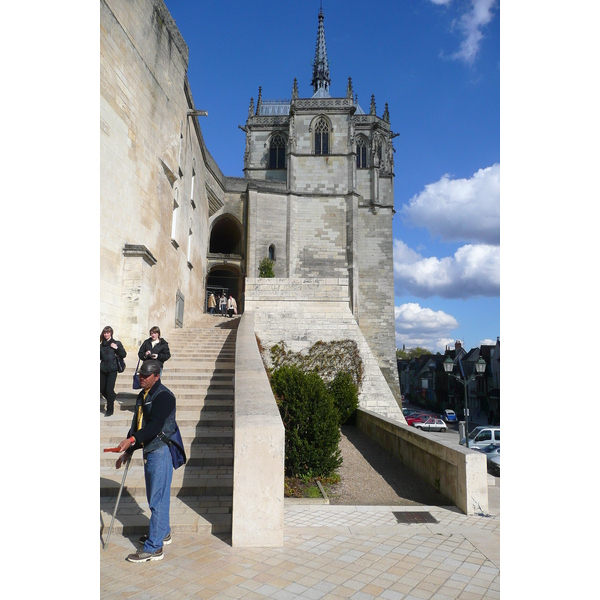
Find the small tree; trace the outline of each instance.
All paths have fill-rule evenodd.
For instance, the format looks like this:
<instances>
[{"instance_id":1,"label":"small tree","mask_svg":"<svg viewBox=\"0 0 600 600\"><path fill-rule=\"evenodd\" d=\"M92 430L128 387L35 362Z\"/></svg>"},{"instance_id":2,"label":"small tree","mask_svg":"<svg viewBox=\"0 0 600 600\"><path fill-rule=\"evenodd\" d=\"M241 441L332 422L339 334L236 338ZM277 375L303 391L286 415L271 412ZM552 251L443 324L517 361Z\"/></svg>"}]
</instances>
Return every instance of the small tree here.
<instances>
[{"instance_id":1,"label":"small tree","mask_svg":"<svg viewBox=\"0 0 600 600\"><path fill-rule=\"evenodd\" d=\"M359 404L358 397L358 391L352 380L352 377L344 371L339 371L332 382L328 385L328 389L334 400L334 404L338 412L339 418L339 424L343 425L356 410Z\"/></svg>"},{"instance_id":2,"label":"small tree","mask_svg":"<svg viewBox=\"0 0 600 600\"><path fill-rule=\"evenodd\" d=\"M285 430L285 469L287 475L294 476L329 477L342 463L341 453L338 447L340 438L339 421L338 413L334 405L334 400L321 378L315 373L304 373L294 366L283 366L272 373L271 385L278 404Z\"/></svg>"},{"instance_id":3,"label":"small tree","mask_svg":"<svg viewBox=\"0 0 600 600\"><path fill-rule=\"evenodd\" d=\"M273 270L274 265L274 261L268 258L264 258L259 264L259 278L275 278L274 268Z\"/></svg>"}]
</instances>

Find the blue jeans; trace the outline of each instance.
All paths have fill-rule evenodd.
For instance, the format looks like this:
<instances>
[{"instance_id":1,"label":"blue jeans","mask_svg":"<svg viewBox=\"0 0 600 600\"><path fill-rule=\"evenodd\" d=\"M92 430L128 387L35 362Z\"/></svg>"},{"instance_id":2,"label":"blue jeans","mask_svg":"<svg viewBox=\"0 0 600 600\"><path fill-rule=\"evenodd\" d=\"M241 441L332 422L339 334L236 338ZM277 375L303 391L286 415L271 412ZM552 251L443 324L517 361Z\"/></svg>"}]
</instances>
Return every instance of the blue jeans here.
<instances>
[{"instance_id":1,"label":"blue jeans","mask_svg":"<svg viewBox=\"0 0 600 600\"><path fill-rule=\"evenodd\" d=\"M144 551L153 553L162 548L164 538L170 531L170 521L169 517L170 505L170 490L173 472L172 460L169 447L165 445L154 451L144 456L144 468L147 498L151 513L148 539L144 545Z\"/></svg>"}]
</instances>

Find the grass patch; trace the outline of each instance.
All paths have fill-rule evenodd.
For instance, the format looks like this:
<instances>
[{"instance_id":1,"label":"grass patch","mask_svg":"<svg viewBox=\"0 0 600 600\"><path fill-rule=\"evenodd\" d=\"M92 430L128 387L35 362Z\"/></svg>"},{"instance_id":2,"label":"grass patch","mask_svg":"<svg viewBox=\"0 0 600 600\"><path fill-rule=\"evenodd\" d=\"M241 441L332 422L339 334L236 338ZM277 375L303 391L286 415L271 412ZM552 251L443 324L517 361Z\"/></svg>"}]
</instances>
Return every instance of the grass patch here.
<instances>
[{"instance_id":1,"label":"grass patch","mask_svg":"<svg viewBox=\"0 0 600 600\"><path fill-rule=\"evenodd\" d=\"M340 477L336 472L328 478L319 477L315 478L306 477L284 477L284 496L290 498L323 498L316 482L318 479L328 495L331 487L340 482Z\"/></svg>"}]
</instances>

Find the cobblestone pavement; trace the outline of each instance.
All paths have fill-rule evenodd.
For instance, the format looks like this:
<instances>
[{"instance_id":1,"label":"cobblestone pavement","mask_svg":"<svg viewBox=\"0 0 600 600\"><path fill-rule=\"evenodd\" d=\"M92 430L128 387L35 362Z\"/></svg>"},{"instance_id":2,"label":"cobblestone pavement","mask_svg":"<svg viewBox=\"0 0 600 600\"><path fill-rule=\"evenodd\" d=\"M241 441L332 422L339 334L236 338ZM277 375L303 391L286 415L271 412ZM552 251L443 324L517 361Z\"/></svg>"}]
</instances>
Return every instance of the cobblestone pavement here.
<instances>
[{"instance_id":1,"label":"cobblestone pavement","mask_svg":"<svg viewBox=\"0 0 600 600\"><path fill-rule=\"evenodd\" d=\"M429 498L430 491L418 482L409 485L408 473L398 474L396 466L383 453L377 458L352 431L345 428L342 446L346 469L350 469L356 481L364 479L361 494L374 504L351 505L352 489L339 489L332 505L285 505L284 548L232 548L229 536L173 535L173 543L165 548L165 559L159 562L136 564L125 562L125 556L137 548L136 537L113 536L107 549L101 552L101 598L148 600L159 598L229 598L290 600L294 598L372 600L379 598L391 600L471 600L500 597L499 510L499 485L491 485L490 515L468 517L453 507L418 502ZM396 515L408 512L428 513L438 522L401 524Z\"/></svg>"}]
</instances>

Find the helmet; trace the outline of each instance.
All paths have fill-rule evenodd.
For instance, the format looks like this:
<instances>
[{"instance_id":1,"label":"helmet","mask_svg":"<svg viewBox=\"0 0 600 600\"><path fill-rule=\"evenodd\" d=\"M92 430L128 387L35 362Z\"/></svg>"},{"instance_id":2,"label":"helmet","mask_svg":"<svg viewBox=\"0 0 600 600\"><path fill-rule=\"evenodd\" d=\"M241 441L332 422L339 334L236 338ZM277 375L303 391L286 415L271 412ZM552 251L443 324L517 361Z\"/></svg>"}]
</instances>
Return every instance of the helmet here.
<instances>
[{"instance_id":1,"label":"helmet","mask_svg":"<svg viewBox=\"0 0 600 600\"><path fill-rule=\"evenodd\" d=\"M161 365L158 360L147 360L142 363L138 373L142 375L152 375L150 374L160 375Z\"/></svg>"}]
</instances>

